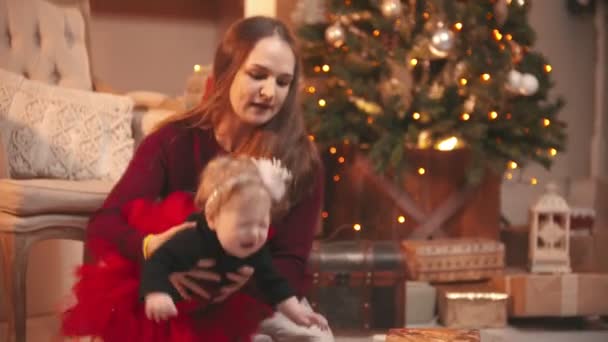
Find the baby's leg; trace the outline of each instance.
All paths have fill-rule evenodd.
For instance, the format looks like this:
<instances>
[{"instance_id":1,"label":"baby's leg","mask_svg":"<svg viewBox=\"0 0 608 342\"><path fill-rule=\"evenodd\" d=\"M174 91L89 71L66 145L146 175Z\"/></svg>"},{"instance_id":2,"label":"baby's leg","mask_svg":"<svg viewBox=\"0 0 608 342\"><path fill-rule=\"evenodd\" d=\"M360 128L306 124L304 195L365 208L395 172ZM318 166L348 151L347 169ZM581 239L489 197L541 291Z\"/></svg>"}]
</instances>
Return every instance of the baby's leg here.
<instances>
[{"instance_id":1,"label":"baby's leg","mask_svg":"<svg viewBox=\"0 0 608 342\"><path fill-rule=\"evenodd\" d=\"M271 337L274 342L334 342L334 338L331 330L323 331L315 326L309 328L297 325L281 313L277 311L273 316L263 321L260 326L259 333ZM310 305L306 299L302 299L301 303L305 306L310 309Z\"/></svg>"}]
</instances>

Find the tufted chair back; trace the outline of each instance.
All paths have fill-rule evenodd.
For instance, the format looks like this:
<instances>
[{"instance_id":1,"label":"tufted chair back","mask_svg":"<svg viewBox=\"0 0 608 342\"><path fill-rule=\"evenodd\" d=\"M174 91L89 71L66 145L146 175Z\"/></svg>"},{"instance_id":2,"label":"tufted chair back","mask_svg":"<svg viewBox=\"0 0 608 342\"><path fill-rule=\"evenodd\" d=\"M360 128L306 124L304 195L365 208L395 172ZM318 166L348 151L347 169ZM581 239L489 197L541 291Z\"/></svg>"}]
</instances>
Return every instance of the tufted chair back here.
<instances>
[{"instance_id":1,"label":"tufted chair back","mask_svg":"<svg viewBox=\"0 0 608 342\"><path fill-rule=\"evenodd\" d=\"M89 90L93 89L89 44L90 9L88 0L0 0L0 68L22 74L27 78L66 87Z\"/></svg>"}]
</instances>

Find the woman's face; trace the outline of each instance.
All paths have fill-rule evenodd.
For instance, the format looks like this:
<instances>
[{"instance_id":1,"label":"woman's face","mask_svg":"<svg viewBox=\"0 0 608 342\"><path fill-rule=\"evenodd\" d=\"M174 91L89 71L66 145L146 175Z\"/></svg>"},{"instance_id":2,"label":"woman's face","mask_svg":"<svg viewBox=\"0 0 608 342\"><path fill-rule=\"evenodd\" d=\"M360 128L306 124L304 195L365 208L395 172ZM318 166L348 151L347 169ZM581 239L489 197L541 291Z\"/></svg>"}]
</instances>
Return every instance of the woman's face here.
<instances>
[{"instance_id":1,"label":"woman's face","mask_svg":"<svg viewBox=\"0 0 608 342\"><path fill-rule=\"evenodd\" d=\"M295 57L289 45L278 36L274 35L258 41L235 76L230 88L230 102L233 110L237 117L244 123L258 126L266 123L274 117L281 109L292 83L295 66Z\"/></svg>"}]
</instances>

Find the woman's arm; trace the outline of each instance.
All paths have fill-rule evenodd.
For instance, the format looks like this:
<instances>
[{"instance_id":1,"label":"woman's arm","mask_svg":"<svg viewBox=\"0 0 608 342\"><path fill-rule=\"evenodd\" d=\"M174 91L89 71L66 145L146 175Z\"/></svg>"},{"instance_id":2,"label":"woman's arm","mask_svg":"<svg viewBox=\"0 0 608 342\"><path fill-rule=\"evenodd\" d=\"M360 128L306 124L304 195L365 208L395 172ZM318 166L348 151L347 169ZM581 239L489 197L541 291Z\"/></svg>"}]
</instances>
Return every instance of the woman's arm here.
<instances>
[{"instance_id":1,"label":"woman's arm","mask_svg":"<svg viewBox=\"0 0 608 342\"><path fill-rule=\"evenodd\" d=\"M155 198L160 196L166 181L167 174L166 169L167 157L162 143L174 135L169 126L153 133L144 139L137 149L124 174L114 187L100 209L92 216L87 228L87 241L100 239L112 244L118 248L122 255L134 260L142 259L142 242L145 234L128 225L120 210L127 202L137 198Z\"/></svg>"},{"instance_id":2,"label":"woman's arm","mask_svg":"<svg viewBox=\"0 0 608 342\"><path fill-rule=\"evenodd\" d=\"M276 228L276 234L269 242L269 246L272 256L274 265L279 274L287 278L288 282L298 295L303 295L308 289L310 281L310 276L307 271L307 267L309 255L312 248L315 232L318 225L322 208L324 192L324 172L322 167L319 167L316 174L314 186L311 192L304 198L293 208Z\"/></svg>"}]
</instances>

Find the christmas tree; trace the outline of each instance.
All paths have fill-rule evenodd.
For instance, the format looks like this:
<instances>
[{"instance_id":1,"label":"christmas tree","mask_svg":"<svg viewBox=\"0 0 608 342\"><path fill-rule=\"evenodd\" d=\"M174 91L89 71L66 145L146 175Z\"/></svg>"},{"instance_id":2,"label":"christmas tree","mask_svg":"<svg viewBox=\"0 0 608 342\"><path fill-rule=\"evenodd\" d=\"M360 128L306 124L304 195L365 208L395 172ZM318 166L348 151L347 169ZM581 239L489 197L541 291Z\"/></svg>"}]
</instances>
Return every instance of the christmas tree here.
<instances>
[{"instance_id":1,"label":"christmas tree","mask_svg":"<svg viewBox=\"0 0 608 342\"><path fill-rule=\"evenodd\" d=\"M303 87L304 110L313 139L325 149L346 142L357 146L374 161L378 171L399 170L407 165L406 150L412 148L431 148L442 150L464 147L469 149L473 155L469 176L470 181L477 181L488 164L501 173L506 167L515 168L532 161L549 168L555 155L565 147L565 125L556 116L563 103L560 98L550 97L552 67L541 53L533 49L535 34L527 19L531 0L300 0L294 15L303 55L305 81Z\"/></svg>"}]
</instances>

